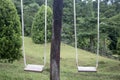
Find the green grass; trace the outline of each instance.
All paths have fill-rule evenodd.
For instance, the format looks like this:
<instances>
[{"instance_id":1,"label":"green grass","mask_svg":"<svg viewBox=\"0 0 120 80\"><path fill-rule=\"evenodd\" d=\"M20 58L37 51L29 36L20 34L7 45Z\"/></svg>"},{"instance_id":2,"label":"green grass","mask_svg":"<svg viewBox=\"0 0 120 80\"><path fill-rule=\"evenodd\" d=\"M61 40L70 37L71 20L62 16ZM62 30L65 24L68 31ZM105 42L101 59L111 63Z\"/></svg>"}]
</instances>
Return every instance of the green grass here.
<instances>
[{"instance_id":1,"label":"green grass","mask_svg":"<svg viewBox=\"0 0 120 80\"><path fill-rule=\"evenodd\" d=\"M61 62L60 71L61 77L60 75L61 80L120 80L120 62L110 59L102 57L99 57L99 63L98 72L78 72L77 69L75 59L75 49L72 47L65 44L61 44ZM49 74L50 56L50 44L47 44L47 63L45 68L43 72L42 73L28 72L24 71L23 68L24 68L23 59L22 59L19 61L14 62L13 64L5 63L0 63L0 80L49 80L50 72ZM44 45L38 45L34 44L30 38L26 37L25 40L25 50L27 59L27 63L43 64L43 59ZM79 49L78 51L79 55L79 64L82 65L86 66L90 65L91 66L95 66L96 55L94 54L90 54L89 52L82 50Z\"/></svg>"}]
</instances>

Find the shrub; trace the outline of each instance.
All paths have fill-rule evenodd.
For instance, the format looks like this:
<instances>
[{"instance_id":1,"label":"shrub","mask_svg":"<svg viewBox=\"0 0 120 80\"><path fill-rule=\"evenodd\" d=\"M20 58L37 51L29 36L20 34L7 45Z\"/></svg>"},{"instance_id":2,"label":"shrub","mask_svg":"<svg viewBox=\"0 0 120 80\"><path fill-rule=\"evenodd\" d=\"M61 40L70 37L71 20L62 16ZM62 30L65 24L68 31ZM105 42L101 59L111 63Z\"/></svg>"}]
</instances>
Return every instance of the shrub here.
<instances>
[{"instance_id":1,"label":"shrub","mask_svg":"<svg viewBox=\"0 0 120 80\"><path fill-rule=\"evenodd\" d=\"M0 0L0 61L3 61L12 62L21 58L22 54L21 56L21 40L20 35L21 37L20 30L21 30L20 25L20 20L17 14L17 9L16 11L15 7L11 1L12 0Z\"/></svg>"},{"instance_id":2,"label":"shrub","mask_svg":"<svg viewBox=\"0 0 120 80\"><path fill-rule=\"evenodd\" d=\"M45 27L44 29L45 23L45 17L44 19L45 13L45 6L43 5L38 9L40 10L36 13L34 21L33 21L31 33L32 35L32 39L34 43L40 44L44 43L44 39L45 35L44 36L45 31ZM51 39L52 25L52 12L51 8L47 6L47 41L49 42Z\"/></svg>"}]
</instances>

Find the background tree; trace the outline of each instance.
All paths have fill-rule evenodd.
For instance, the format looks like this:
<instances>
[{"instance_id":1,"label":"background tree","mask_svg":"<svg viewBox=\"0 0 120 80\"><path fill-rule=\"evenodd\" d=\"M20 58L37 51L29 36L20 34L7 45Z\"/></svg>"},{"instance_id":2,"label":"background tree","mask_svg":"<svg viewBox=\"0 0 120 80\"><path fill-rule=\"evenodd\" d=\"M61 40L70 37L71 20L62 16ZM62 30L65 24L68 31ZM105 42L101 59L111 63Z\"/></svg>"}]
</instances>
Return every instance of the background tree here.
<instances>
[{"instance_id":1,"label":"background tree","mask_svg":"<svg viewBox=\"0 0 120 80\"><path fill-rule=\"evenodd\" d=\"M119 40L120 35L119 31L120 33L120 14L114 16L110 18L109 17L108 23L109 27L113 29L110 29L109 33L108 34L109 39L110 37L111 42L109 46L110 50L112 50L114 55L115 54L117 53L117 44Z\"/></svg>"},{"instance_id":2,"label":"background tree","mask_svg":"<svg viewBox=\"0 0 120 80\"><path fill-rule=\"evenodd\" d=\"M20 1L22 0L12 0L12 1L15 5L16 8L19 15L20 17L21 12L21 8Z\"/></svg>"},{"instance_id":3,"label":"background tree","mask_svg":"<svg viewBox=\"0 0 120 80\"><path fill-rule=\"evenodd\" d=\"M71 0L64 0L63 5L63 23L62 27L63 25L62 34L62 40L65 44L66 43L70 45L74 45L74 32L73 19L73 1Z\"/></svg>"},{"instance_id":4,"label":"background tree","mask_svg":"<svg viewBox=\"0 0 120 80\"><path fill-rule=\"evenodd\" d=\"M82 48L89 51L94 52L96 51L96 45L95 47L96 44L97 32L97 28L96 24L97 26L97 22L96 18L88 18L84 19L84 22L82 23L78 22L80 23L78 26L78 47L81 48Z\"/></svg>"},{"instance_id":5,"label":"background tree","mask_svg":"<svg viewBox=\"0 0 120 80\"><path fill-rule=\"evenodd\" d=\"M25 32L25 36L31 36L31 30L33 19L34 21L35 14L38 10L39 9L39 5L36 3L30 3L32 4L24 5L24 20L25 26L24 30Z\"/></svg>"},{"instance_id":6,"label":"background tree","mask_svg":"<svg viewBox=\"0 0 120 80\"><path fill-rule=\"evenodd\" d=\"M114 18L114 21L112 18L120 13L120 0L100 0L100 54L103 55L107 56L108 55L117 54L117 47L120 36L114 36L119 33L119 20L120 22L119 18ZM81 49L92 51L96 51L96 33L97 21L97 0L91 1L93 0L76 0L76 4L77 20L77 24L78 48L83 48ZM63 23L62 28L63 26L62 33L62 41L67 44L70 45L74 46L74 34L73 17L73 1L71 0L64 0L63 7ZM25 26L25 34L26 36L30 36L31 23L34 17L34 16L38 9L38 8L34 6L38 5L40 6L45 3L44 2L43 0L25 0L24 4L24 8ZM19 15L21 14L20 11L20 0L12 0L15 4ZM52 9L53 7L52 5L53 1L54 0L49 0L48 3L48 4ZM86 30L88 31L90 32L86 32Z\"/></svg>"},{"instance_id":7,"label":"background tree","mask_svg":"<svg viewBox=\"0 0 120 80\"><path fill-rule=\"evenodd\" d=\"M81 3L76 4L78 5L78 4L83 8L79 8L79 6L76 7L78 8L77 11L77 27L78 41L78 47L89 51L93 52L97 51L94 49L96 49L96 45L95 47L96 43L96 41L97 35L96 37L97 33L97 20L94 13L96 12L92 10L94 10L93 7L93 1L91 0L83 0L85 1L81 1Z\"/></svg>"},{"instance_id":8,"label":"background tree","mask_svg":"<svg viewBox=\"0 0 120 80\"><path fill-rule=\"evenodd\" d=\"M39 10L36 15L32 25L32 31L31 29L32 38L33 42L38 43L44 43L44 35L45 37L44 32L45 34L44 30L45 32L44 28L45 24L45 19L44 21L45 17L44 18L45 14L45 7L43 4L39 9ZM47 7L47 41L49 42L51 39L52 23L52 11L50 7Z\"/></svg>"},{"instance_id":9,"label":"background tree","mask_svg":"<svg viewBox=\"0 0 120 80\"><path fill-rule=\"evenodd\" d=\"M0 0L0 59L1 61L5 61L12 62L21 58L22 54L21 53L21 36L20 38L21 34L20 21L18 14L17 16L17 9L16 11L15 7L11 1L12 0Z\"/></svg>"},{"instance_id":10,"label":"background tree","mask_svg":"<svg viewBox=\"0 0 120 80\"><path fill-rule=\"evenodd\" d=\"M28 5L35 2L35 0L24 0L23 3L23 4Z\"/></svg>"},{"instance_id":11,"label":"background tree","mask_svg":"<svg viewBox=\"0 0 120 80\"><path fill-rule=\"evenodd\" d=\"M24 12L24 21L25 25L24 29L25 33L24 31L25 35L26 36L31 36L31 32L32 22L34 18L35 14L38 10L39 8L39 4L36 3L35 0L23 0L24 8L23 6ZM21 4L20 0L12 0L14 3L18 12L19 16L21 16L21 7L20 2Z\"/></svg>"},{"instance_id":12,"label":"background tree","mask_svg":"<svg viewBox=\"0 0 120 80\"><path fill-rule=\"evenodd\" d=\"M39 4L40 7L43 3L44 5L44 0L35 0L36 3Z\"/></svg>"}]
</instances>

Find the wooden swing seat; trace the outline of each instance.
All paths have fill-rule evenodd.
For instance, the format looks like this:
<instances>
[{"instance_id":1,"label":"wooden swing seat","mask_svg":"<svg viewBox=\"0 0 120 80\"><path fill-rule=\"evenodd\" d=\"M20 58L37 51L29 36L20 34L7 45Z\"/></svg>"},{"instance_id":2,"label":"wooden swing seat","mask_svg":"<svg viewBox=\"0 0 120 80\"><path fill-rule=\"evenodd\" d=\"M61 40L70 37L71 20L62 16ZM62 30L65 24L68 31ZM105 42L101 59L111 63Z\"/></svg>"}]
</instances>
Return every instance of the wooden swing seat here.
<instances>
[{"instance_id":1,"label":"wooden swing seat","mask_svg":"<svg viewBox=\"0 0 120 80\"><path fill-rule=\"evenodd\" d=\"M44 65L40 65L28 64L24 69L25 71L38 72L42 72L44 67Z\"/></svg>"},{"instance_id":2,"label":"wooden swing seat","mask_svg":"<svg viewBox=\"0 0 120 80\"><path fill-rule=\"evenodd\" d=\"M90 67L78 66L78 72L97 72L97 71L96 67L91 67L90 65Z\"/></svg>"}]
</instances>

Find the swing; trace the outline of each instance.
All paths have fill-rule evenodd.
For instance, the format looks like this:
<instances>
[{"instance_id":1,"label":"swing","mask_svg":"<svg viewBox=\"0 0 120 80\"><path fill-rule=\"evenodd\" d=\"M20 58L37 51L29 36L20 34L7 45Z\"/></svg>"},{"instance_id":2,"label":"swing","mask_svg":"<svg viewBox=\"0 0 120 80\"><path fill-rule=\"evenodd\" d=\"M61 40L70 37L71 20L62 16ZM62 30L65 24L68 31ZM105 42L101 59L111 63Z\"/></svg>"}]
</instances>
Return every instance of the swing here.
<instances>
[{"instance_id":1,"label":"swing","mask_svg":"<svg viewBox=\"0 0 120 80\"><path fill-rule=\"evenodd\" d=\"M73 6L74 4L74 26L75 38L75 42L76 56L76 61L78 72L97 72L98 63L99 49L99 41L100 43L99 39L99 35L100 37L99 32L99 12L100 6L99 8L100 3L99 0L98 1L98 18L97 22L98 26L97 27L97 53L96 66L95 67L91 66L79 66L78 61L78 56L77 43L77 38L76 25L76 7L75 0L74 0L73 4L74 2Z\"/></svg>"},{"instance_id":2,"label":"swing","mask_svg":"<svg viewBox=\"0 0 120 80\"><path fill-rule=\"evenodd\" d=\"M23 48L25 48L24 45L24 23L23 10L23 0L21 0L21 12L22 16L21 14L22 22L22 49L24 60L24 66L25 66L24 70L27 71L40 72L42 72L45 66L46 62L46 50L47 36L47 0L45 0L45 7L46 5L45 10L45 43L44 47L45 45L44 50L44 64L42 65L31 64L27 64L26 61L25 49Z\"/></svg>"}]
</instances>

